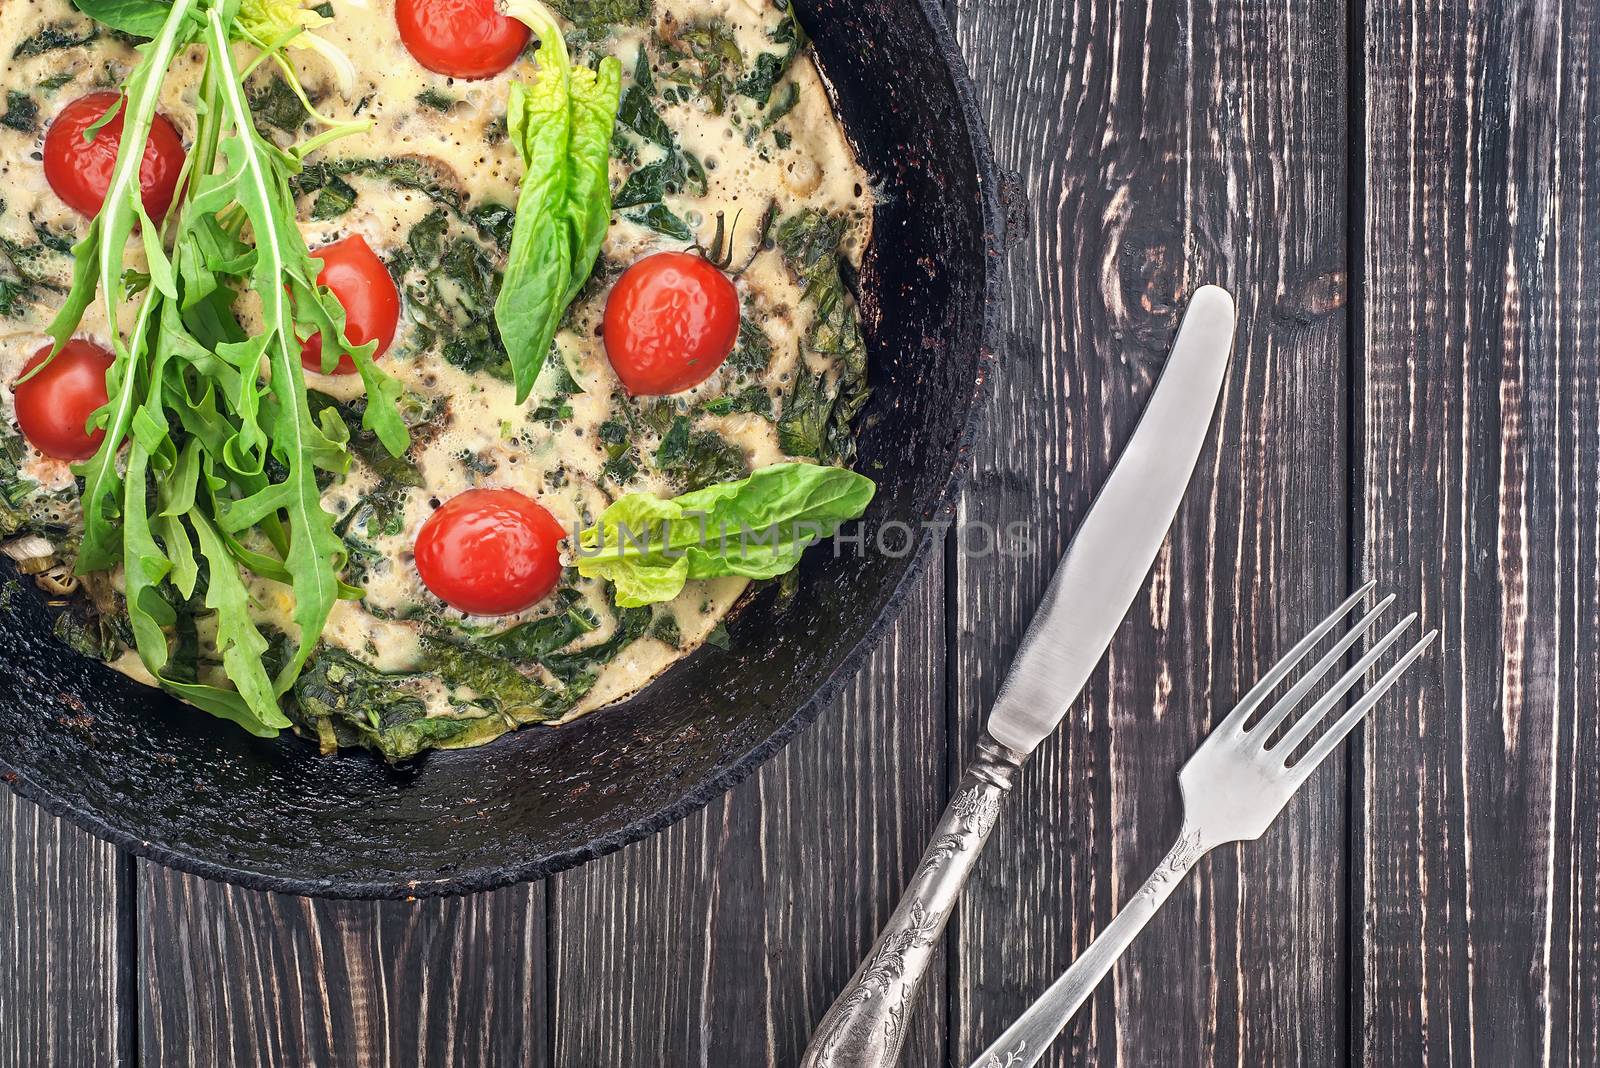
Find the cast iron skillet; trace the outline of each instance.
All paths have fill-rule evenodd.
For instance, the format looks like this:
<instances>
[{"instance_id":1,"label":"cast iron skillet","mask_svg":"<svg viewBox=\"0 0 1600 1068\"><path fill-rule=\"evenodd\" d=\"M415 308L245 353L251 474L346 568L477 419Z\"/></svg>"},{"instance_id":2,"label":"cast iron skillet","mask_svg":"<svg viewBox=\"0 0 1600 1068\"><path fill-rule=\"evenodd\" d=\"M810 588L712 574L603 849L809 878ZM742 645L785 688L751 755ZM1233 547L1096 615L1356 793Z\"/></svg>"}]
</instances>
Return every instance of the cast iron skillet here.
<instances>
[{"instance_id":1,"label":"cast iron skillet","mask_svg":"<svg viewBox=\"0 0 1600 1068\"><path fill-rule=\"evenodd\" d=\"M746 776L810 720L853 673L897 608L930 538L914 554L846 553L819 548L802 565L798 594L786 607L761 594L730 622L731 649L703 649L626 703L557 729L528 728L475 750L435 753L398 770L363 752L323 758L312 744L291 736L264 742L72 653L49 636L48 618L26 581L7 575L0 595L0 774L20 794L133 852L193 873L255 888L324 896L378 898L477 891L550 874L622 847L686 815ZM897 520L912 525L946 514L980 405L997 298L1000 218L995 172L967 76L936 0L795 0L858 156L882 187L874 240L857 287L869 333L873 397L863 418L859 466L880 484L868 525Z\"/></svg>"}]
</instances>

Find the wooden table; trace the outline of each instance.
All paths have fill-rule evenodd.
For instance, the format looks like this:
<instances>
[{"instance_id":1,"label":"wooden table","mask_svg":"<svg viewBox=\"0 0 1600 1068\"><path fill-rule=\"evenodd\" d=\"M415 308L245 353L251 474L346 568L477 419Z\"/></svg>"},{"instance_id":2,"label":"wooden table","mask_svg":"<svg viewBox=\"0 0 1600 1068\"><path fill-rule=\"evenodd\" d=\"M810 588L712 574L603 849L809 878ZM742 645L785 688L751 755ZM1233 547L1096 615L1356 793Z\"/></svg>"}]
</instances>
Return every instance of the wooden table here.
<instances>
[{"instance_id":1,"label":"wooden table","mask_svg":"<svg viewBox=\"0 0 1600 1068\"><path fill-rule=\"evenodd\" d=\"M1242 329L1219 428L1152 579L1064 727L1031 760L952 928L945 963L912 1025L908 1065L962 1065L1068 963L1164 850L1179 818L1174 773L1211 723L1294 638L1362 577L1374 577L1443 632L1436 654L1290 806L1266 839L1204 861L1051 1054L1049 1065L1600 1065L1600 164L1600 8L1591 0L1467 4L1460 0L953 0L949 13L977 80L999 158L1021 177L998 373L961 516L1033 523L1041 552L1026 559L947 552L926 572L898 626L838 705L751 781L665 833L561 877L475 897L413 903L331 903L245 892L136 861L6 795L0 798L0 1066L788 1065L894 903L1059 553L1132 425L1160 367L1183 295L1207 281L1238 294Z\"/></svg>"}]
</instances>

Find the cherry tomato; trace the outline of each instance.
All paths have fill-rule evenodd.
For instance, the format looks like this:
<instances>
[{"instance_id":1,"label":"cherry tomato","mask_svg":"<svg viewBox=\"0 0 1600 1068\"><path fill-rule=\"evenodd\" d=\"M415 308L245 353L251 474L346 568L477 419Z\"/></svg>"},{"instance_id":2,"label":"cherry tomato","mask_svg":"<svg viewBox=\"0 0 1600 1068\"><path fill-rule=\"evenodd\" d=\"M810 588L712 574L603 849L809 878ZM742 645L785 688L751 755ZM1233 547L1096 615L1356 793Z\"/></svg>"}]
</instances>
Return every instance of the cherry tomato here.
<instances>
[{"instance_id":1,"label":"cherry tomato","mask_svg":"<svg viewBox=\"0 0 1600 1068\"><path fill-rule=\"evenodd\" d=\"M723 362L735 346L740 324L740 303L733 284L726 275L699 255L681 252L661 252L637 261L623 273L608 296L603 323L604 344L612 367L631 395L663 395L684 391L707 379Z\"/></svg>"},{"instance_id":2,"label":"cherry tomato","mask_svg":"<svg viewBox=\"0 0 1600 1068\"><path fill-rule=\"evenodd\" d=\"M104 438L103 428L90 433L85 428L89 417L108 400L105 376L113 362L112 354L87 340L71 339L43 371L13 386L17 422L27 440L47 456L62 460L84 460L94 455ZM20 379L46 359L53 346L47 345L38 350L24 366Z\"/></svg>"},{"instance_id":3,"label":"cherry tomato","mask_svg":"<svg viewBox=\"0 0 1600 1068\"><path fill-rule=\"evenodd\" d=\"M509 67L526 47L531 32L522 22L498 13L493 0L397 0L395 11L401 39L414 58L427 69L453 77L475 79L492 77Z\"/></svg>"},{"instance_id":4,"label":"cherry tomato","mask_svg":"<svg viewBox=\"0 0 1600 1068\"><path fill-rule=\"evenodd\" d=\"M43 166L48 183L61 200L76 210L91 217L99 212L109 187L123 130L124 115L120 112L86 143L83 133L118 102L118 93L102 90L81 97L64 107L49 126L43 145ZM156 114L147 140L139 174L141 197L146 211L153 220L160 222L172 203L186 153L177 130L166 117Z\"/></svg>"},{"instance_id":5,"label":"cherry tomato","mask_svg":"<svg viewBox=\"0 0 1600 1068\"><path fill-rule=\"evenodd\" d=\"M470 489L446 501L422 526L415 544L415 563L427 588L453 607L470 614L503 615L527 609L554 590L560 575L559 542L567 535L561 524L539 504L513 489Z\"/></svg>"},{"instance_id":6,"label":"cherry tomato","mask_svg":"<svg viewBox=\"0 0 1600 1068\"><path fill-rule=\"evenodd\" d=\"M330 288L346 312L345 336L355 347L377 340L374 357L384 355L394 339L400 310L399 293L387 268L360 234L352 234L313 253L324 265L317 277L317 282ZM302 364L308 370L320 372L322 367L322 338L319 332L307 339L302 348ZM350 374L356 371L353 359L342 354L333 374Z\"/></svg>"}]
</instances>

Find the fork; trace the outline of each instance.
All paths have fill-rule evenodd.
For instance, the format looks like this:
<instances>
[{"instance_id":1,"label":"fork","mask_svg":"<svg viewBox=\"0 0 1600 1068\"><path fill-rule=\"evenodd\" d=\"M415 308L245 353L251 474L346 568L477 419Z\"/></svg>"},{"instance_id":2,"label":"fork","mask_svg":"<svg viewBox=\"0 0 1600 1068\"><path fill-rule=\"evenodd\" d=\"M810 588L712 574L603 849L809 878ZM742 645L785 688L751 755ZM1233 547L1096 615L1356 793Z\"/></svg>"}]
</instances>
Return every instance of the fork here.
<instances>
[{"instance_id":1,"label":"fork","mask_svg":"<svg viewBox=\"0 0 1600 1068\"><path fill-rule=\"evenodd\" d=\"M1431 630L1408 650L1297 759L1293 757L1341 701L1418 618L1413 612L1387 632L1278 738L1273 736L1314 687L1335 669L1396 598L1387 596L1341 637L1256 723L1250 720L1284 678L1375 589L1370 581L1346 600L1274 665L1211 733L1179 773L1185 818L1174 845L1134 896L1083 953L969 1068L1031 1068L1201 856L1220 845L1259 838L1313 771L1330 754L1437 637Z\"/></svg>"}]
</instances>

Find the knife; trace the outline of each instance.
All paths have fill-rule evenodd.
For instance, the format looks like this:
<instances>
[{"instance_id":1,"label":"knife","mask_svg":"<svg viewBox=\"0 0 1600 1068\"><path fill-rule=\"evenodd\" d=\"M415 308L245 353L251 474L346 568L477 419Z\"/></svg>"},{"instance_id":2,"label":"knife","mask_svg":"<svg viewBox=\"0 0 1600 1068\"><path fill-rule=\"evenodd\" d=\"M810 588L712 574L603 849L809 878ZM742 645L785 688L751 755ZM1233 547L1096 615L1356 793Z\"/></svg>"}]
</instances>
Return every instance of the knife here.
<instances>
[{"instance_id":1,"label":"knife","mask_svg":"<svg viewBox=\"0 0 1600 1068\"><path fill-rule=\"evenodd\" d=\"M898 1060L911 1012L935 946L1024 760L1059 723L1097 664L1143 583L1170 527L1207 436L1232 349L1236 311L1231 296L1220 287L1203 286L1192 295L1163 372L1134 433L1060 563L993 706L976 752L899 904L862 964L823 1018L802 1061L802 1068L886 1068Z\"/></svg>"}]
</instances>

